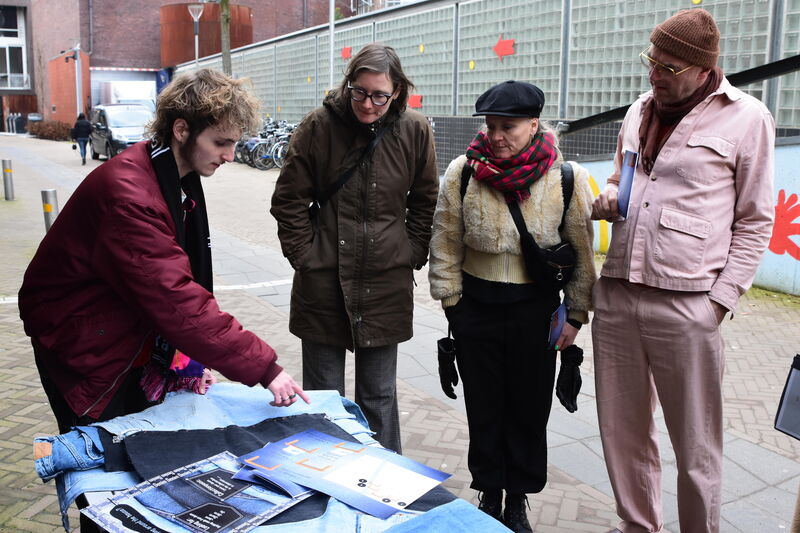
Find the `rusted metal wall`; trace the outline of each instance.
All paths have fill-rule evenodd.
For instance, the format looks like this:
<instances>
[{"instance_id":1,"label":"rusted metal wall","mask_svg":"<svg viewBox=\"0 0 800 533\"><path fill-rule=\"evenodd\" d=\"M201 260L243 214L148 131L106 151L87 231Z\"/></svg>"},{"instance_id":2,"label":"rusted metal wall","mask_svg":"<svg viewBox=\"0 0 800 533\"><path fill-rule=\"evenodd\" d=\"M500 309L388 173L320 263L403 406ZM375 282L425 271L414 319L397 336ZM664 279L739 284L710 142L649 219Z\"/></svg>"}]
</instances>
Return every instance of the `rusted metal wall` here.
<instances>
[{"instance_id":1,"label":"rusted metal wall","mask_svg":"<svg viewBox=\"0 0 800 533\"><path fill-rule=\"evenodd\" d=\"M194 60L194 25L186 3L165 5L160 8L161 43L161 67L175 66L180 63ZM199 57L221 53L220 8L218 4L206 3L199 22ZM231 49L253 43L252 11L250 7L231 5L230 40Z\"/></svg>"}]
</instances>

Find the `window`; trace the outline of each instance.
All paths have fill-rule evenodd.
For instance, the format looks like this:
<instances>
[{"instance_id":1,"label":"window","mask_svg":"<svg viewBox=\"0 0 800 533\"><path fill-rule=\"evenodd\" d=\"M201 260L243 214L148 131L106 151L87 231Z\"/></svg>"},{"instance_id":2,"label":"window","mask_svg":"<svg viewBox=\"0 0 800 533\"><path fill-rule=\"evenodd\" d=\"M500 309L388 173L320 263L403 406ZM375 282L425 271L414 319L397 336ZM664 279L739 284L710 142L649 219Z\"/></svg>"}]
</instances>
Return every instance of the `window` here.
<instances>
[{"instance_id":1,"label":"window","mask_svg":"<svg viewBox=\"0 0 800 533\"><path fill-rule=\"evenodd\" d=\"M0 6L0 37L20 38L19 24L17 8L12 6Z\"/></svg>"},{"instance_id":2,"label":"window","mask_svg":"<svg viewBox=\"0 0 800 533\"><path fill-rule=\"evenodd\" d=\"M27 70L27 52L25 46L24 16L25 9L12 6L0 6L0 89L30 89L30 81Z\"/></svg>"},{"instance_id":3,"label":"window","mask_svg":"<svg viewBox=\"0 0 800 533\"><path fill-rule=\"evenodd\" d=\"M128 127L141 126L151 121L153 117L151 112L147 108L138 106L130 106L132 107L112 108L107 109L110 127Z\"/></svg>"}]
</instances>

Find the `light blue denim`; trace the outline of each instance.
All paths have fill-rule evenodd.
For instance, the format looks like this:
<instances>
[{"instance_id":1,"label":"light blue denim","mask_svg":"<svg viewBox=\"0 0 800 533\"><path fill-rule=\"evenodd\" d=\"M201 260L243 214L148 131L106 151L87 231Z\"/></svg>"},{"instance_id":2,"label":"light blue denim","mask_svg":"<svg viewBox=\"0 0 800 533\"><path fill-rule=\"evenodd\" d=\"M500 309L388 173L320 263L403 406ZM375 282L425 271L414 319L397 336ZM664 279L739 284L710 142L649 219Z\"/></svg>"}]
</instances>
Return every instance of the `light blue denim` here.
<instances>
[{"instance_id":1,"label":"light blue denim","mask_svg":"<svg viewBox=\"0 0 800 533\"><path fill-rule=\"evenodd\" d=\"M87 470L100 466L104 463L103 447L99 437L99 432L97 428L85 426L81 426L68 433L54 436L34 438L34 443L51 443L51 454L35 460L35 466L37 473L45 483L65 470Z\"/></svg>"},{"instance_id":2,"label":"light blue denim","mask_svg":"<svg viewBox=\"0 0 800 533\"><path fill-rule=\"evenodd\" d=\"M184 390L170 394L165 402L137 413L94 424L121 438L141 430L174 431L184 429L207 429L236 425L244 427L258 423L265 419L307 413L324 414L364 444L374 443L366 419L358 406L351 401L338 395L337 391L307 391L312 403L308 404L300 400L288 407L275 407L268 404L273 398L269 391L260 387L249 387L233 383L218 383L211 387L206 395L198 395ZM353 420L357 425L342 426L340 421Z\"/></svg>"},{"instance_id":3,"label":"light blue denim","mask_svg":"<svg viewBox=\"0 0 800 533\"><path fill-rule=\"evenodd\" d=\"M479 531L483 533L507 533L511 530L473 505L462 499L458 499L437 507L410 520L394 526L386 530L386 533L423 533L436 532Z\"/></svg>"},{"instance_id":4,"label":"light blue denim","mask_svg":"<svg viewBox=\"0 0 800 533\"><path fill-rule=\"evenodd\" d=\"M359 407L349 399L339 396L338 391L307 391L312 403L306 404L301 399L289 407L273 407L268 404L273 398L269 390L259 387L249 387L234 383L217 383L204 395L181 391L169 394L164 402L138 413L119 417L92 425L100 427L121 438L142 430L176 431L182 429L209 429L236 425L246 427L266 419L306 413L322 413L365 445L377 444ZM84 471L67 470L55 478L64 527L69 530L67 511L77 497L86 492L121 490L132 486L140 481L135 474L127 472L106 472L99 467Z\"/></svg>"}]
</instances>

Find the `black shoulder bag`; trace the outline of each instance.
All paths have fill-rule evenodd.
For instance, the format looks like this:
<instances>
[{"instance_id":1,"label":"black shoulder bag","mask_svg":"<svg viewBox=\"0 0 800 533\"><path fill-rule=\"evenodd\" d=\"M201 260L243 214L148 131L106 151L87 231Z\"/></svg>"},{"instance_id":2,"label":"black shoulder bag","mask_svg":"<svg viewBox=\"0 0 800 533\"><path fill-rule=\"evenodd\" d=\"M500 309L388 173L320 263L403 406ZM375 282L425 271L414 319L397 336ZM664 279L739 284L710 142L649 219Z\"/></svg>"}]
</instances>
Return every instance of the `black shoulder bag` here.
<instances>
[{"instance_id":1,"label":"black shoulder bag","mask_svg":"<svg viewBox=\"0 0 800 533\"><path fill-rule=\"evenodd\" d=\"M377 131L376 135L365 148L358 160L354 165L349 168L319 196L312 201L308 208L309 214L309 218L313 221L316 217L323 204L329 200L352 176L365 159L371 154L379 143L386 131L388 126L384 126Z\"/></svg>"},{"instance_id":2,"label":"black shoulder bag","mask_svg":"<svg viewBox=\"0 0 800 533\"><path fill-rule=\"evenodd\" d=\"M546 290L560 291L572 278L577 260L577 255L573 246L569 241L563 241L555 245L545 248L539 246L527 228L518 203L513 202L508 205L512 217L520 235L522 253L528 274L532 280ZM563 230L566 214L574 191L574 180L573 169L569 163L563 162L561 167L562 177L561 183L564 207L558 229L560 235ZM474 170L466 163L462 171L461 192L462 200L465 194L469 178Z\"/></svg>"}]
</instances>

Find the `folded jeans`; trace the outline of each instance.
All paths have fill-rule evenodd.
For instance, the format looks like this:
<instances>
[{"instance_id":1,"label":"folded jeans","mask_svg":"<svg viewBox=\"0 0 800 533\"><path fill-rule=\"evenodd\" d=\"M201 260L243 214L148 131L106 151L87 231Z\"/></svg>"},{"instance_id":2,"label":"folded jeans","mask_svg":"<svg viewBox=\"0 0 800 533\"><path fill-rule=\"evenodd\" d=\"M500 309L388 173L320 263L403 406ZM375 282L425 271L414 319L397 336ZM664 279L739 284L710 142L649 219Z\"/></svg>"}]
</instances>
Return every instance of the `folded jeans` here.
<instances>
[{"instance_id":1,"label":"folded jeans","mask_svg":"<svg viewBox=\"0 0 800 533\"><path fill-rule=\"evenodd\" d=\"M46 482L67 470L88 470L104 464L104 458L103 447L100 441L98 427L80 426L67 433L58 435L34 438L34 460L37 473L42 480Z\"/></svg>"}]
</instances>

